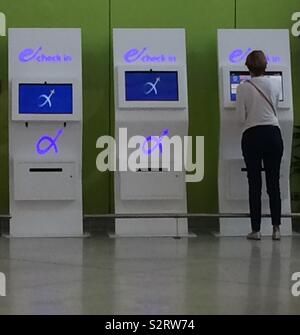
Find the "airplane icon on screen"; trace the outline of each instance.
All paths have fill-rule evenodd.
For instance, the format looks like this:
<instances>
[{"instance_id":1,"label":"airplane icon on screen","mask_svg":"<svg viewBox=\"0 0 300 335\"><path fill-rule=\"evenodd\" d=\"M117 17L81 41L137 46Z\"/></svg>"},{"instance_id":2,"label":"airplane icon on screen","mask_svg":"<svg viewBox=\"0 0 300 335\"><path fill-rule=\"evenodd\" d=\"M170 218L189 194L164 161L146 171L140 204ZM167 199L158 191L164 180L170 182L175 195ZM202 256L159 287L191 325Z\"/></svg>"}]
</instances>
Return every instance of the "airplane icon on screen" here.
<instances>
[{"instance_id":1,"label":"airplane icon on screen","mask_svg":"<svg viewBox=\"0 0 300 335\"><path fill-rule=\"evenodd\" d=\"M54 89L50 91L50 95L48 96L44 94L39 96L39 99L44 99L44 102L43 103L38 106L42 108L48 104L51 109L52 105L51 99L54 94L55 96L55 91Z\"/></svg>"},{"instance_id":2,"label":"airplane icon on screen","mask_svg":"<svg viewBox=\"0 0 300 335\"><path fill-rule=\"evenodd\" d=\"M148 95L153 92L154 92L156 96L158 94L157 87L157 86L160 81L160 77L158 77L154 83L150 82L148 82L144 85L146 86L150 86L150 89L146 92L144 93L147 95Z\"/></svg>"}]
</instances>

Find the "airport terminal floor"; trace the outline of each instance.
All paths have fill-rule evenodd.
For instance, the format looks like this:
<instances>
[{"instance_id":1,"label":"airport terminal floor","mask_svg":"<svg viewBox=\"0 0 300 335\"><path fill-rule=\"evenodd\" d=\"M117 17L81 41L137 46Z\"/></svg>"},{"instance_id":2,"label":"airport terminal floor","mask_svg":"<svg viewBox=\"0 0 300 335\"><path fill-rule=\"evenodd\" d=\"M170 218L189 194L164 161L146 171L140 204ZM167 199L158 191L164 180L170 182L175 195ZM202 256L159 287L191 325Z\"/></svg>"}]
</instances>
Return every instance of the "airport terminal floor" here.
<instances>
[{"instance_id":1,"label":"airport terminal floor","mask_svg":"<svg viewBox=\"0 0 300 335\"><path fill-rule=\"evenodd\" d=\"M83 239L62 238L54 239L8 239L2 236L0 240L0 266L7 274L9 287L7 297L1 299L0 314L92 314L137 315L182 314L297 314L300 309L300 299L291 295L291 275L300 269L300 238L295 231L294 237L283 237L280 242L272 241L270 237L265 237L260 241L248 241L243 237L216 238L213 233L213 224L195 221L190 227L197 237L176 239L170 238L109 238L108 233L113 226L109 224L90 223L85 225L91 236Z\"/></svg>"}]
</instances>

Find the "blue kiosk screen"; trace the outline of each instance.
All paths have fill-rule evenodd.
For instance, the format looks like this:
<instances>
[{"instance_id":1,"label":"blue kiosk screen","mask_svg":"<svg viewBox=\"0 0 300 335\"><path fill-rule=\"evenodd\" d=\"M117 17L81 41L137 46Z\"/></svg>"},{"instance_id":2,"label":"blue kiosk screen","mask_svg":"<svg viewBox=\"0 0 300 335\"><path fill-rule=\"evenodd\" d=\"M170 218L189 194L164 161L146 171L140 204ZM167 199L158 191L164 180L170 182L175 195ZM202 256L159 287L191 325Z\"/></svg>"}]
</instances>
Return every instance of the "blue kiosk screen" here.
<instances>
[{"instance_id":1,"label":"blue kiosk screen","mask_svg":"<svg viewBox=\"0 0 300 335\"><path fill-rule=\"evenodd\" d=\"M37 84L19 84L19 114L73 114L73 88L72 84Z\"/></svg>"},{"instance_id":2,"label":"blue kiosk screen","mask_svg":"<svg viewBox=\"0 0 300 335\"><path fill-rule=\"evenodd\" d=\"M126 101L179 101L178 78L178 72L176 71L132 71L126 71L125 74Z\"/></svg>"}]
</instances>

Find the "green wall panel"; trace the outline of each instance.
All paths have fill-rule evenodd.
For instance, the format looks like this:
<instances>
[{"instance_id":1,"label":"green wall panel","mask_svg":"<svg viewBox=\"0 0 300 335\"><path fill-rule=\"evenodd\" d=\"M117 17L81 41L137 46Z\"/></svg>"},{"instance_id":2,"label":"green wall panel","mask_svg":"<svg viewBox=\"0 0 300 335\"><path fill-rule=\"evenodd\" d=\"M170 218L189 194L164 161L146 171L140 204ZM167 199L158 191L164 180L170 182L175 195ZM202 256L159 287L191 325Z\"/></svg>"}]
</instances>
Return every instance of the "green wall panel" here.
<instances>
[{"instance_id":1,"label":"green wall panel","mask_svg":"<svg viewBox=\"0 0 300 335\"><path fill-rule=\"evenodd\" d=\"M190 136L205 136L205 179L200 183L188 184L188 203L190 212L217 212L218 208L217 177L218 158L219 124L218 82L217 63L217 28L234 28L234 0L213 0L207 1L187 0L151 0L111 0L111 15L112 28L186 28L187 38L188 68L189 106L190 126Z\"/></svg>"},{"instance_id":2,"label":"green wall panel","mask_svg":"<svg viewBox=\"0 0 300 335\"><path fill-rule=\"evenodd\" d=\"M16 28L21 27L57 27L61 28L76 27L82 28L83 53L84 125L83 177L84 197L84 211L88 214L109 212L109 201L110 187L108 174L100 174L96 169L95 161L97 153L95 145L98 136L109 134L109 37L110 33L109 24L109 0L87 0L83 1L75 0L25 0L21 1L15 0L0 0L0 10L6 14L7 26ZM0 77L2 81L3 90L0 96L0 186L0 214L8 214L8 116L7 71L7 38L0 38Z\"/></svg>"}]
</instances>

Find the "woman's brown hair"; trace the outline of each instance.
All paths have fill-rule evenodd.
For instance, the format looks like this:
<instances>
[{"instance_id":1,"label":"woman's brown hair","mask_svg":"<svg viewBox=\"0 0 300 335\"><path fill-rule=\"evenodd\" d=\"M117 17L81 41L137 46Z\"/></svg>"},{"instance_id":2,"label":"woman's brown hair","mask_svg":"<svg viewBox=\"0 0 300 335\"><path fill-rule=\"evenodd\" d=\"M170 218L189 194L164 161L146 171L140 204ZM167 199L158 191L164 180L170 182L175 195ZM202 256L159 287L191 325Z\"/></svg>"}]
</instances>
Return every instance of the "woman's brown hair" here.
<instances>
[{"instance_id":1,"label":"woman's brown hair","mask_svg":"<svg viewBox=\"0 0 300 335\"><path fill-rule=\"evenodd\" d=\"M260 76L264 74L268 63L267 60L267 59L263 51L259 50L253 50L248 56L245 64L248 68L250 72L254 74L254 76Z\"/></svg>"}]
</instances>

